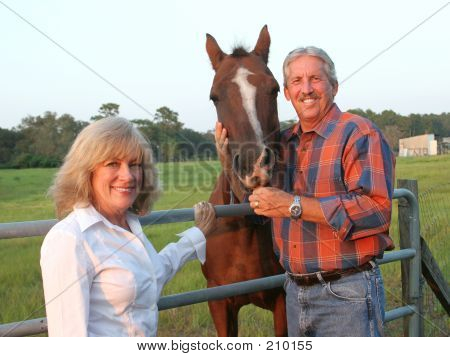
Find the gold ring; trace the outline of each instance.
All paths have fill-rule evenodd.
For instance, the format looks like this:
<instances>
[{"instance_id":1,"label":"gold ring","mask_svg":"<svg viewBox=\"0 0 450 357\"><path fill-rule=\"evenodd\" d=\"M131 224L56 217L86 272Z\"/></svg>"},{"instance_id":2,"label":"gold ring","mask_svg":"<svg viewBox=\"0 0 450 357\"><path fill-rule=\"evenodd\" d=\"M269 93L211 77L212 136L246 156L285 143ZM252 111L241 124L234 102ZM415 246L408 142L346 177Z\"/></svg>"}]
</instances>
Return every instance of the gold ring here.
<instances>
[{"instance_id":1,"label":"gold ring","mask_svg":"<svg viewBox=\"0 0 450 357\"><path fill-rule=\"evenodd\" d=\"M255 201L254 204L255 207L258 207L259 205L259 201Z\"/></svg>"}]
</instances>

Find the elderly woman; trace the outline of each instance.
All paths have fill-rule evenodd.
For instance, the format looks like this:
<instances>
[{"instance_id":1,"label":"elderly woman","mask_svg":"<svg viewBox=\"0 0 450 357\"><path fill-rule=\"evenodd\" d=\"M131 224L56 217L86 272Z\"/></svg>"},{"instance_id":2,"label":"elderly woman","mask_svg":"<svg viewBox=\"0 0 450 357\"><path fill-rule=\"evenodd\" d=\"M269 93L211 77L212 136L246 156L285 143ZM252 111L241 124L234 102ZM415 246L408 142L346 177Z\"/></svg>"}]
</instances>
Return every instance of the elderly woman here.
<instances>
[{"instance_id":1,"label":"elderly woman","mask_svg":"<svg viewBox=\"0 0 450 357\"><path fill-rule=\"evenodd\" d=\"M97 121L85 128L76 139L56 177L50 192L54 199L58 218L62 219L48 232L41 249L41 261L49 336L155 336L157 331L158 315L157 303L163 287L187 261L197 258L203 263L205 258L205 236L215 224L215 214L211 205L203 202L195 206L195 226L181 233L179 241L168 245L158 253L143 232L137 216L148 213L158 194L157 178L149 144L140 133L129 121L119 118L108 118Z\"/></svg>"}]
</instances>

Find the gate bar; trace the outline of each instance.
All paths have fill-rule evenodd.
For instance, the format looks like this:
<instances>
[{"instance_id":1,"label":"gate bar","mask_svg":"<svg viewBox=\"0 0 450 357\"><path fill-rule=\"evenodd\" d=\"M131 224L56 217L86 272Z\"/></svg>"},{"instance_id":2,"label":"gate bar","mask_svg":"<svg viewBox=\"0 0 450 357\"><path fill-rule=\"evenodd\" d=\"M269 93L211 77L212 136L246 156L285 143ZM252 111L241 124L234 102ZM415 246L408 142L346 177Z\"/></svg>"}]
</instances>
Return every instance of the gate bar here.
<instances>
[{"instance_id":1,"label":"gate bar","mask_svg":"<svg viewBox=\"0 0 450 357\"><path fill-rule=\"evenodd\" d=\"M55 218L48 220L43 220L19 222L0 223L0 239L18 238L40 236L46 235L51 228L58 222ZM140 222L143 226L153 224L162 224L193 221L194 219L194 208L182 208L184 209L164 210L151 212L150 214L139 218ZM254 213L248 202L243 204L220 205L214 206L217 217L225 217L238 216L253 215Z\"/></svg>"},{"instance_id":2,"label":"gate bar","mask_svg":"<svg viewBox=\"0 0 450 357\"><path fill-rule=\"evenodd\" d=\"M415 255L409 262L410 266L409 285L409 299L408 304L413 306L415 312L411 317L409 321L408 332L409 330L409 336L414 337L420 337L420 320L422 317L418 309L418 304L421 298L420 294L421 262L420 230L419 221L419 207L418 200L412 192L404 188L394 189L393 198L405 198L408 202L410 211L409 220L410 247L416 251Z\"/></svg>"}]
</instances>

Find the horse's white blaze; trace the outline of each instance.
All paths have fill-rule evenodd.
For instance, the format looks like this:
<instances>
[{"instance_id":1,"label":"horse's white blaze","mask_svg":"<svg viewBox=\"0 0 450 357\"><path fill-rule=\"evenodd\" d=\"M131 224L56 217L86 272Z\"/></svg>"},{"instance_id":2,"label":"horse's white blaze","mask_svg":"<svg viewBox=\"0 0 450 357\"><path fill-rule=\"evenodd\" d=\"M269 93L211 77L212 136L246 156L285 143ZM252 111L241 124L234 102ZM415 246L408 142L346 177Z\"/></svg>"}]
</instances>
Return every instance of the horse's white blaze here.
<instances>
[{"instance_id":1,"label":"horse's white blaze","mask_svg":"<svg viewBox=\"0 0 450 357\"><path fill-rule=\"evenodd\" d=\"M255 101L256 95L256 87L249 83L246 76L254 74L244 67L240 67L236 72L235 76L232 81L238 85L241 94L242 102L243 107L247 114L251 125L254 131L258 144L263 145L263 133L259 122L257 116Z\"/></svg>"}]
</instances>

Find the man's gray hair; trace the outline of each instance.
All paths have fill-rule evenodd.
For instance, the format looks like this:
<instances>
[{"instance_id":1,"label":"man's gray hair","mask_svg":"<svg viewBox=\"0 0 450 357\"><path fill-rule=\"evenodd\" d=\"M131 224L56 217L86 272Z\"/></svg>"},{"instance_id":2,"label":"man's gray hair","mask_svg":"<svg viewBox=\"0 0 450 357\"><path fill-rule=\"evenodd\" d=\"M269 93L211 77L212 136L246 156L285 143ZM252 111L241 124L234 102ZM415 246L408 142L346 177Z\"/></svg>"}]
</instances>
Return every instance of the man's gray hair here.
<instances>
[{"instance_id":1,"label":"man's gray hair","mask_svg":"<svg viewBox=\"0 0 450 357\"><path fill-rule=\"evenodd\" d=\"M312 46L304 47L297 48L290 52L286 57L283 64L283 69L284 85L286 88L287 82L287 74L288 66L297 58L303 56L312 56L320 58L324 62L325 66L325 71L328 78L332 86L335 87L338 85L338 82L334 63L325 51L319 48Z\"/></svg>"}]
</instances>

